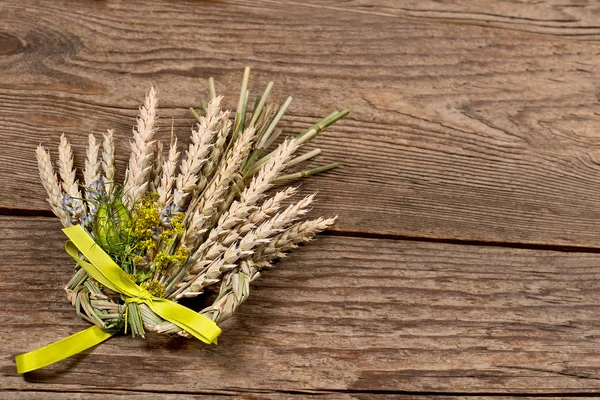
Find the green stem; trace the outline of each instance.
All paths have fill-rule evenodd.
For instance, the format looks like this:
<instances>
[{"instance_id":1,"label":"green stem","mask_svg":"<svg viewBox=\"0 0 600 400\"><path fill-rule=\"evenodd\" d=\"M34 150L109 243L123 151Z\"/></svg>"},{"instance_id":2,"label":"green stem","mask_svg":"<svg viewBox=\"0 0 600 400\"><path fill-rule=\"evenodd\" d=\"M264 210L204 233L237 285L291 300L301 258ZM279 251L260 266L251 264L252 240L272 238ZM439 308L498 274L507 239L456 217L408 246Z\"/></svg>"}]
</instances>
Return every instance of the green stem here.
<instances>
[{"instance_id":1,"label":"green stem","mask_svg":"<svg viewBox=\"0 0 600 400\"><path fill-rule=\"evenodd\" d=\"M291 96L287 98L285 102L280 108L274 119L272 121L267 130L261 138L259 143L257 145L258 148L263 148L271 133L282 118L293 99Z\"/></svg>"},{"instance_id":2,"label":"green stem","mask_svg":"<svg viewBox=\"0 0 600 400\"><path fill-rule=\"evenodd\" d=\"M306 129L297 136L300 137L304 135L310 131L310 130L318 127L320 125L319 124L323 123L336 116L339 112L337 109L330 114L318 122Z\"/></svg>"},{"instance_id":3,"label":"green stem","mask_svg":"<svg viewBox=\"0 0 600 400\"><path fill-rule=\"evenodd\" d=\"M345 109L331 117L327 118L316 124L316 126L310 129L306 132L301 134L297 137L298 144L306 143L315 138L318 134L337 121L342 118L349 114L349 109Z\"/></svg>"},{"instance_id":4,"label":"green stem","mask_svg":"<svg viewBox=\"0 0 600 400\"><path fill-rule=\"evenodd\" d=\"M203 100L201 100L200 103L200 105L203 111L205 116L207 115L207 105L205 101Z\"/></svg>"},{"instance_id":5,"label":"green stem","mask_svg":"<svg viewBox=\"0 0 600 400\"><path fill-rule=\"evenodd\" d=\"M190 112L199 123L200 121L200 117L198 113L192 108L190 106L189 110Z\"/></svg>"},{"instance_id":6,"label":"green stem","mask_svg":"<svg viewBox=\"0 0 600 400\"><path fill-rule=\"evenodd\" d=\"M215 82L213 77L209 77L208 81L209 83L209 88L210 96L211 100L214 100L216 97Z\"/></svg>"},{"instance_id":7,"label":"green stem","mask_svg":"<svg viewBox=\"0 0 600 400\"><path fill-rule=\"evenodd\" d=\"M291 160L287 163L286 167L289 167L297 164L307 160L320 154L321 153L321 149L317 148Z\"/></svg>"},{"instance_id":8,"label":"green stem","mask_svg":"<svg viewBox=\"0 0 600 400\"><path fill-rule=\"evenodd\" d=\"M243 110L245 110L245 104L247 101L247 89L249 78L250 71L250 67L245 67L244 72L241 90L235 117L234 130L234 135L238 134L242 125L242 121L245 117Z\"/></svg>"},{"instance_id":9,"label":"green stem","mask_svg":"<svg viewBox=\"0 0 600 400\"><path fill-rule=\"evenodd\" d=\"M334 123L349 114L349 110L345 109L340 112L335 112L326 117L319 122L303 132L296 137L297 143L300 145L304 144L315 138L318 134ZM274 153L274 150L262 158L249 168L249 171L246 176L250 176L257 172L260 168L263 165L271 158Z\"/></svg>"},{"instance_id":10,"label":"green stem","mask_svg":"<svg viewBox=\"0 0 600 400\"><path fill-rule=\"evenodd\" d=\"M273 151L262 158L249 167L248 171L245 175L245 177L251 176L255 174L272 156L275 152Z\"/></svg>"},{"instance_id":11,"label":"green stem","mask_svg":"<svg viewBox=\"0 0 600 400\"><path fill-rule=\"evenodd\" d=\"M253 115L250 123L249 126L254 126L256 123L261 114L267 99L274 85L273 81L269 82L262 96L258 105L253 111Z\"/></svg>"},{"instance_id":12,"label":"green stem","mask_svg":"<svg viewBox=\"0 0 600 400\"><path fill-rule=\"evenodd\" d=\"M300 172L287 175L281 176L275 179L274 182L278 182L297 179L312 175L336 168L340 165L337 162L333 163L327 165L311 169Z\"/></svg>"},{"instance_id":13,"label":"green stem","mask_svg":"<svg viewBox=\"0 0 600 400\"><path fill-rule=\"evenodd\" d=\"M127 305L129 325L132 332L132 336L138 335L145 338L145 333L144 331L142 318L139 311L137 303L128 303Z\"/></svg>"},{"instance_id":14,"label":"green stem","mask_svg":"<svg viewBox=\"0 0 600 400\"><path fill-rule=\"evenodd\" d=\"M275 129L274 133L270 135L267 141L263 144L262 148L265 149L269 148L281 134L282 133L282 129L278 128L276 129Z\"/></svg>"},{"instance_id":15,"label":"green stem","mask_svg":"<svg viewBox=\"0 0 600 400\"><path fill-rule=\"evenodd\" d=\"M246 126L246 116L249 94L249 90L247 90L245 95L242 112L242 117L240 123L239 130L238 134L244 131L244 130Z\"/></svg>"},{"instance_id":16,"label":"green stem","mask_svg":"<svg viewBox=\"0 0 600 400\"><path fill-rule=\"evenodd\" d=\"M255 148L248 159L244 165L243 169L242 170L243 173L248 171L254 162L255 163L258 158L263 153L263 149L256 149Z\"/></svg>"},{"instance_id":17,"label":"green stem","mask_svg":"<svg viewBox=\"0 0 600 400\"><path fill-rule=\"evenodd\" d=\"M268 128L273 117L276 112L274 107L274 103L270 103L267 107L264 112L261 112L262 116L260 124L257 128L256 135L256 142L259 142Z\"/></svg>"}]
</instances>

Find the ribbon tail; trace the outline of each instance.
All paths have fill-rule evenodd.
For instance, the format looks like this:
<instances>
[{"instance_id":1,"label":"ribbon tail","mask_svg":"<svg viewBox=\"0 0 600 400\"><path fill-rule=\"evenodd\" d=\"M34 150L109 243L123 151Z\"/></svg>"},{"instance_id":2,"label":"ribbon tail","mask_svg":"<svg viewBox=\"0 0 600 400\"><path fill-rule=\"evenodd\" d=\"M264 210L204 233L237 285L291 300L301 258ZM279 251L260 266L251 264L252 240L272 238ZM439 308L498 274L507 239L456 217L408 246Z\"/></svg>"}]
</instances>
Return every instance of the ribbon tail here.
<instances>
[{"instance_id":1,"label":"ribbon tail","mask_svg":"<svg viewBox=\"0 0 600 400\"><path fill-rule=\"evenodd\" d=\"M96 326L93 326L89 328L46 346L30 352L17 355L15 359L18 373L21 374L35 370L52 364L72 356L96 345L111 337L114 333L107 332Z\"/></svg>"},{"instance_id":2,"label":"ribbon tail","mask_svg":"<svg viewBox=\"0 0 600 400\"><path fill-rule=\"evenodd\" d=\"M186 307L174 302L164 299L154 298L153 301L146 303L153 311L164 319L185 330L193 336L205 343L210 344L217 344L217 337L221 334L221 330L215 322L197 313Z\"/></svg>"}]
</instances>

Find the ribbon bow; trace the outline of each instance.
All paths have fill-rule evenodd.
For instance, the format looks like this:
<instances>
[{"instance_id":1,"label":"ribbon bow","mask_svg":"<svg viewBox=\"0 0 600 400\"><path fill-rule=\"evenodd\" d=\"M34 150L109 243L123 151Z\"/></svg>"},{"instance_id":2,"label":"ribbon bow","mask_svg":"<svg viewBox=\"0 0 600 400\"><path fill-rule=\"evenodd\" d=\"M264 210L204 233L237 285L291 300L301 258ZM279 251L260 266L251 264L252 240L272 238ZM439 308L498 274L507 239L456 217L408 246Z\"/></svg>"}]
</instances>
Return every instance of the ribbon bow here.
<instances>
[{"instance_id":1,"label":"ribbon bow","mask_svg":"<svg viewBox=\"0 0 600 400\"><path fill-rule=\"evenodd\" d=\"M70 240L66 242L65 249L91 277L106 287L127 297L126 303L134 302L140 304L145 304L158 315L164 319L185 330L193 336L207 344L216 343L221 330L213 321L179 304L163 298L156 297L146 290L133 282L129 277L93 240L80 225L62 229ZM17 372L21 374L47 366L85 350L98 344L112 336L115 332L108 332L94 326L59 341L28 353L21 354L15 357ZM89 262L78 258L81 252Z\"/></svg>"}]
</instances>

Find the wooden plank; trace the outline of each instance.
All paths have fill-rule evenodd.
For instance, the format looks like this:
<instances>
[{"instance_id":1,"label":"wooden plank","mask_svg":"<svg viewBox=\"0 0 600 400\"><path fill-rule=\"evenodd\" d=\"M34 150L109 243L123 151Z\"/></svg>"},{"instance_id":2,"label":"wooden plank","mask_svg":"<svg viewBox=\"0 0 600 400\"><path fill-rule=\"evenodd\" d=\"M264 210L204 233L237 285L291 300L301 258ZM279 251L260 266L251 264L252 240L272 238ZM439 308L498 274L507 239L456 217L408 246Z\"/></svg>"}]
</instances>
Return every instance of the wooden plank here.
<instances>
[{"instance_id":1,"label":"wooden plank","mask_svg":"<svg viewBox=\"0 0 600 400\"><path fill-rule=\"evenodd\" d=\"M135 111L151 81L161 89L163 128L175 117L176 133L185 138L192 123L186 109L197 102L206 77L214 75L229 107L235 106L242 67L250 64L254 70L252 88L258 94L269 79L274 79L282 95L292 94L296 99L283 123L286 131L297 132L334 108L350 107L352 114L315 144L325 150L319 162L340 161L343 167L303 183L303 191L321 190L317 211L325 215L340 214L337 231L414 237L596 247L600 216L598 158L600 112L597 97L600 43L575 36L537 35L500 29L378 15L376 7L360 13L361 3L333 3L336 9L258 2L181 2L147 1L143 7L125 2L37 1L21 2L3 1L0 25L0 138L0 209L34 213L47 212L42 186L38 182L33 152L39 142L55 147L63 130L73 141L80 166L87 134L115 127L119 135L119 161L123 167ZM588 9L576 9L576 2L548 2L535 18L561 21L564 15L582 16ZM501 18L510 22L523 11L524 18L530 18L532 7L514 5L514 12ZM479 13L486 3L480 2L469 13ZM162 129L161 138L166 138L169 129ZM561 22L550 23L559 31ZM578 29L586 29L586 18Z\"/></svg>"},{"instance_id":2,"label":"wooden plank","mask_svg":"<svg viewBox=\"0 0 600 400\"><path fill-rule=\"evenodd\" d=\"M4 392L0 390L3 400L25 399L30 400L47 400L51 394L53 400L108 400L128 398L150 400L185 400L203 398L218 399L228 399L232 397L250 400L274 400L295 398L308 399L318 399L327 400L331 399L342 400L407 400L416 399L455 400L459 398L469 398L434 394L436 395L407 394L343 393L335 393L317 392L317 394L299 393L248 392L243 393L237 392L230 392L226 394L174 394L162 393L158 394L146 392L122 391L104 391L100 393L93 393L85 392L81 393L73 392L62 393L56 392L32 391ZM477 396L477 400L498 400L513 399L513 396ZM575 399L581 397L562 397L542 396L546 400ZM519 399L527 400L540 399L540 397L532 396L519 396Z\"/></svg>"},{"instance_id":3,"label":"wooden plank","mask_svg":"<svg viewBox=\"0 0 600 400\"><path fill-rule=\"evenodd\" d=\"M596 17L600 9L599 4L592 2L549 0L542 2L516 2L508 0L490 1L455 0L451 1L421 0L380 0L376 2L365 0L352 0L341 2L337 0L310 0L306 1L285 1L285 3L295 6L313 7L318 12L329 10L337 12L351 12L367 14L390 18L413 19L437 22L467 24L500 28L510 30L550 35L596 38L600 35L600 26ZM276 0L261 0L262 3L274 4L283 2Z\"/></svg>"},{"instance_id":4,"label":"wooden plank","mask_svg":"<svg viewBox=\"0 0 600 400\"><path fill-rule=\"evenodd\" d=\"M303 393L278 393L274 391L257 392L237 390L232 391L208 392L201 394L161 393L130 390L103 390L96 393L86 392L66 392L44 391L40 389L24 391L0 391L3 400L25 399L30 400L45 400L49 398L56 400L102 400L125 399L162 400L185 400L205 398L218 400L236 398L251 400L275 400L295 398L304 399L318 399L327 400L331 399L348 400L372 400L411 399L415 396L369 394L361 394L329 393L321 392L317 394ZM435 396L435 400L444 400L444 396Z\"/></svg>"},{"instance_id":5,"label":"wooden plank","mask_svg":"<svg viewBox=\"0 0 600 400\"><path fill-rule=\"evenodd\" d=\"M116 336L92 351L23 377L16 375L12 356L53 342L86 327L66 300L61 289L70 276L71 262L63 250L63 239L57 220L40 217L0 217L0 291L4 300L0 312L0 388L7 390L37 390L42 382L44 390L80 392L123 390L189 394L227 391L289 393L410 393L551 394L600 393L600 325L597 305L600 300L600 254L547 251L392 240L323 236L316 242L296 252L258 280L249 299L236 316L222 324L223 332L218 346L207 346L197 341L150 335L146 341Z\"/></svg>"}]
</instances>

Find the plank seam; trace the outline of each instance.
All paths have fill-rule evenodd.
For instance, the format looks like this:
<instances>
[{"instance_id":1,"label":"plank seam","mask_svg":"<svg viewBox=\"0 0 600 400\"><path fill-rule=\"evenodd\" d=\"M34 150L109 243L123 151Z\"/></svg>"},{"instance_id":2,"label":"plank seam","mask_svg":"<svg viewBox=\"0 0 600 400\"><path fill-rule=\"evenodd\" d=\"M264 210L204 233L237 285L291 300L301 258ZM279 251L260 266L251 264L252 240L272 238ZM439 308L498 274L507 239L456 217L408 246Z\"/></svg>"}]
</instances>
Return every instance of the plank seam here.
<instances>
[{"instance_id":1,"label":"plank seam","mask_svg":"<svg viewBox=\"0 0 600 400\"><path fill-rule=\"evenodd\" d=\"M462 239L454 238L440 238L421 236L411 236L398 234L354 231L336 229L335 228L328 230L326 234L330 236L349 237L368 239L393 240L410 241L456 245L473 246L481 246L505 248L549 251L573 253L600 253L600 247L591 247L571 245L560 245L533 243L508 242ZM49 210L13 209L0 207L0 216L21 217L25 218L32 217L41 217L54 218L54 214Z\"/></svg>"},{"instance_id":2,"label":"plank seam","mask_svg":"<svg viewBox=\"0 0 600 400\"><path fill-rule=\"evenodd\" d=\"M371 239L396 240L447 244L456 245L496 247L507 248L563 252L576 253L600 253L600 248L594 247L571 245L549 244L493 241L465 239L451 238L439 238L422 236L410 236L397 234L393 234L369 232L349 231L333 229L328 229L327 234L331 236L352 237Z\"/></svg>"}]
</instances>

